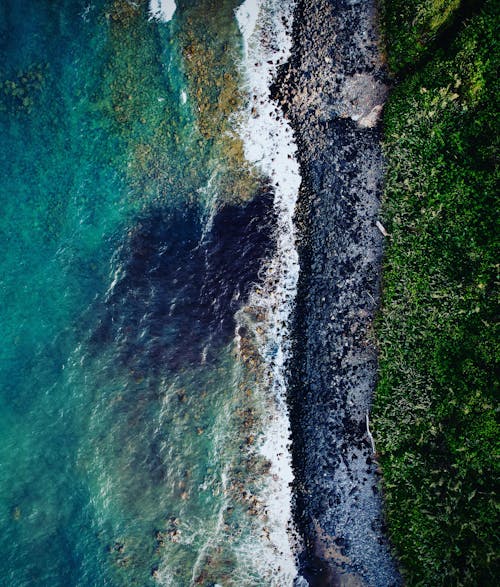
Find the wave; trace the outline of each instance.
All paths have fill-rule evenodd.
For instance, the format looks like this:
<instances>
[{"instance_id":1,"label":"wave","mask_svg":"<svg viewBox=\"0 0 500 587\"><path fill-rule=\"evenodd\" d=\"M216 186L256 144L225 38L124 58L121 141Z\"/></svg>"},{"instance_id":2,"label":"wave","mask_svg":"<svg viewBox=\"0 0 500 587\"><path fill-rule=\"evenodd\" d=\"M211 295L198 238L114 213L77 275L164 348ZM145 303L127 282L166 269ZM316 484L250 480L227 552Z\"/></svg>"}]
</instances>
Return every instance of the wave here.
<instances>
[{"instance_id":1,"label":"wave","mask_svg":"<svg viewBox=\"0 0 500 587\"><path fill-rule=\"evenodd\" d=\"M176 10L176 5L175 0L150 0L149 8L151 17L165 23L170 21L173 17Z\"/></svg>"},{"instance_id":2,"label":"wave","mask_svg":"<svg viewBox=\"0 0 500 587\"><path fill-rule=\"evenodd\" d=\"M243 308L238 320L252 329L259 353L267 371L267 383L269 390L269 417L260 447L261 454L271 463L268 485L263 494L269 519L267 541L268 548L263 547L259 555L262 565L273 569L272 585L291 585L298 578L296 555L299 540L293 526L291 505L293 476L289 446L290 428L286 397L286 363L290 355L289 323L296 295L299 272L299 262L293 218L301 180L293 132L281 111L270 98L270 88L276 77L278 67L289 59L292 44L291 31L295 1L291 0L246 0L235 12L244 43L243 74L249 99L244 115L237 128L244 143L246 159L257 167L270 182L274 192L274 207L277 219L276 250L261 272L262 279L250 294L248 306L254 309L252 316L260 315L261 319L250 321ZM255 565L255 550L251 556Z\"/></svg>"}]
</instances>

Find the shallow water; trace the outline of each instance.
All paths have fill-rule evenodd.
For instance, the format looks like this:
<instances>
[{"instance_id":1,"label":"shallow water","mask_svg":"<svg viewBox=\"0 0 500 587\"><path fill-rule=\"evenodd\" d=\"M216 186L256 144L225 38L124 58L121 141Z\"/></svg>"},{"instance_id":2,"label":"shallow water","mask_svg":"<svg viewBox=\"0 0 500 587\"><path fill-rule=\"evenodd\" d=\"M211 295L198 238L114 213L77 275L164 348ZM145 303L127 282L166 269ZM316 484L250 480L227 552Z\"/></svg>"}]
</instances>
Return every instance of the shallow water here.
<instances>
[{"instance_id":1,"label":"shallow water","mask_svg":"<svg viewBox=\"0 0 500 587\"><path fill-rule=\"evenodd\" d=\"M290 522L288 431L283 372L287 351L287 322L295 291L297 267L292 220L299 174L283 185L264 145L257 158L252 140L251 92L259 92L263 117L272 115L266 93L274 68L259 76L249 68L261 45L277 62L287 56L264 42L263 27L250 27L243 38L235 12L239 1L178 1L171 22L152 19L147 2L66 0L61 2L5 0L0 7L0 65L1 198L0 235L2 250L0 277L2 342L0 368L0 577L6 586L186 585L288 585L294 580L295 560L285 522ZM279 22L292 5L269 1L244 3L265 23ZM273 150L294 161L291 135L275 113L270 133L284 133Z\"/></svg>"}]
</instances>

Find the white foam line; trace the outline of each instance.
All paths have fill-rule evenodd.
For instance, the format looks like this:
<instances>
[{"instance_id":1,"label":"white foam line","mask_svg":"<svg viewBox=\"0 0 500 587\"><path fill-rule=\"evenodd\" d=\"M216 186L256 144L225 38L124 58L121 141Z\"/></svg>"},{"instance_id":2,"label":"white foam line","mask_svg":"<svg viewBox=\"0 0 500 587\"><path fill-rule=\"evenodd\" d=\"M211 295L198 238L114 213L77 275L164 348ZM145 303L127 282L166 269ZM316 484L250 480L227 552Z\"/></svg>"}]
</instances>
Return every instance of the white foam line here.
<instances>
[{"instance_id":1,"label":"white foam line","mask_svg":"<svg viewBox=\"0 0 500 587\"><path fill-rule=\"evenodd\" d=\"M244 41L244 68L250 100L244 119L239 126L239 132L243 140L247 160L255 164L272 183L275 194L274 204L278 219L276 254L266 268L264 280L251 294L250 305L267 309L267 323L263 334L259 335L259 349L269 369L272 398L272 409L260 452L272 463L269 483L264 496L269 519L268 523L270 548L261 562L274 572L270 584L282 587L292 584L297 575L296 557L291 539L292 517L291 506L292 494L290 485L293 479L289 446L290 426L286 400L286 386L285 363L290 354L289 321L296 295L299 265L293 217L301 179L292 130L278 107L270 100L270 87L276 76L278 66L286 61L290 54L292 40L290 36L295 0L246 0L235 12Z\"/></svg>"},{"instance_id":2,"label":"white foam line","mask_svg":"<svg viewBox=\"0 0 500 587\"><path fill-rule=\"evenodd\" d=\"M171 21L176 10L176 5L175 0L150 0L149 9L151 17L165 23Z\"/></svg>"}]
</instances>

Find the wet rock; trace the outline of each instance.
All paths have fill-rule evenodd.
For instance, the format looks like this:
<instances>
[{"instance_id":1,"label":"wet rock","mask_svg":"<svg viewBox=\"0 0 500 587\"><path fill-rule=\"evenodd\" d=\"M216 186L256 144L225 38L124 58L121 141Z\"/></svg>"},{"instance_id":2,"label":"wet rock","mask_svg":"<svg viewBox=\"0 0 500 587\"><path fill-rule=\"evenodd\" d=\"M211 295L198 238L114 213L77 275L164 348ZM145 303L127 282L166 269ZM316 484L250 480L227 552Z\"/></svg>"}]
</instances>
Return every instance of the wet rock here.
<instances>
[{"instance_id":1,"label":"wet rock","mask_svg":"<svg viewBox=\"0 0 500 587\"><path fill-rule=\"evenodd\" d=\"M303 570L311 585L365 585L387 587L401 583L384 534L381 496L371 488L377 485L376 467L367 467L370 449L365 422L376 380L376 353L367 336L379 298L379 279L383 237L376 227L382 178L379 118L387 92L388 78L380 55L376 25L375 1L312 0L298 2L294 23L294 42L291 63L283 67L273 91L276 100L280 101L295 130L303 180L296 214L301 268L294 332L294 359L289 401L292 424L295 506L296 520L305 541Z\"/></svg>"}]
</instances>

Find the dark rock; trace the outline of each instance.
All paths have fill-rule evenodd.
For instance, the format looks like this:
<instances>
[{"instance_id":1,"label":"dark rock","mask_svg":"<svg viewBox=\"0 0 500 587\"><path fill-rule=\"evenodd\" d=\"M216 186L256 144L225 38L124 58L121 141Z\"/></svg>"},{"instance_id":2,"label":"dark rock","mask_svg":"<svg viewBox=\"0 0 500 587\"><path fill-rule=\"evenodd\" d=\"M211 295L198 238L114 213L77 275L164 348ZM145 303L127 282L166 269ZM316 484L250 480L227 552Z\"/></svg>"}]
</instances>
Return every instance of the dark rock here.
<instances>
[{"instance_id":1,"label":"dark rock","mask_svg":"<svg viewBox=\"0 0 500 587\"><path fill-rule=\"evenodd\" d=\"M379 117L387 89L387 74L380 57L374 0L359 2L351 0L298 0L294 22L294 44L290 63L281 66L280 75L272 90L295 130L303 179L296 213L301 271L295 319L289 400L293 439L292 454L295 477L295 518L305 544L302 562L303 575L314 585L341 585L339 574L347 573L357 584L384 587L402 584L383 529L382 499L377 487L377 468L365 466L372 463L365 419L370 407L377 371L376 351L366 337L379 299L382 238L375 225L379 208L382 174ZM330 548L332 540L338 540L342 550Z\"/></svg>"}]
</instances>

